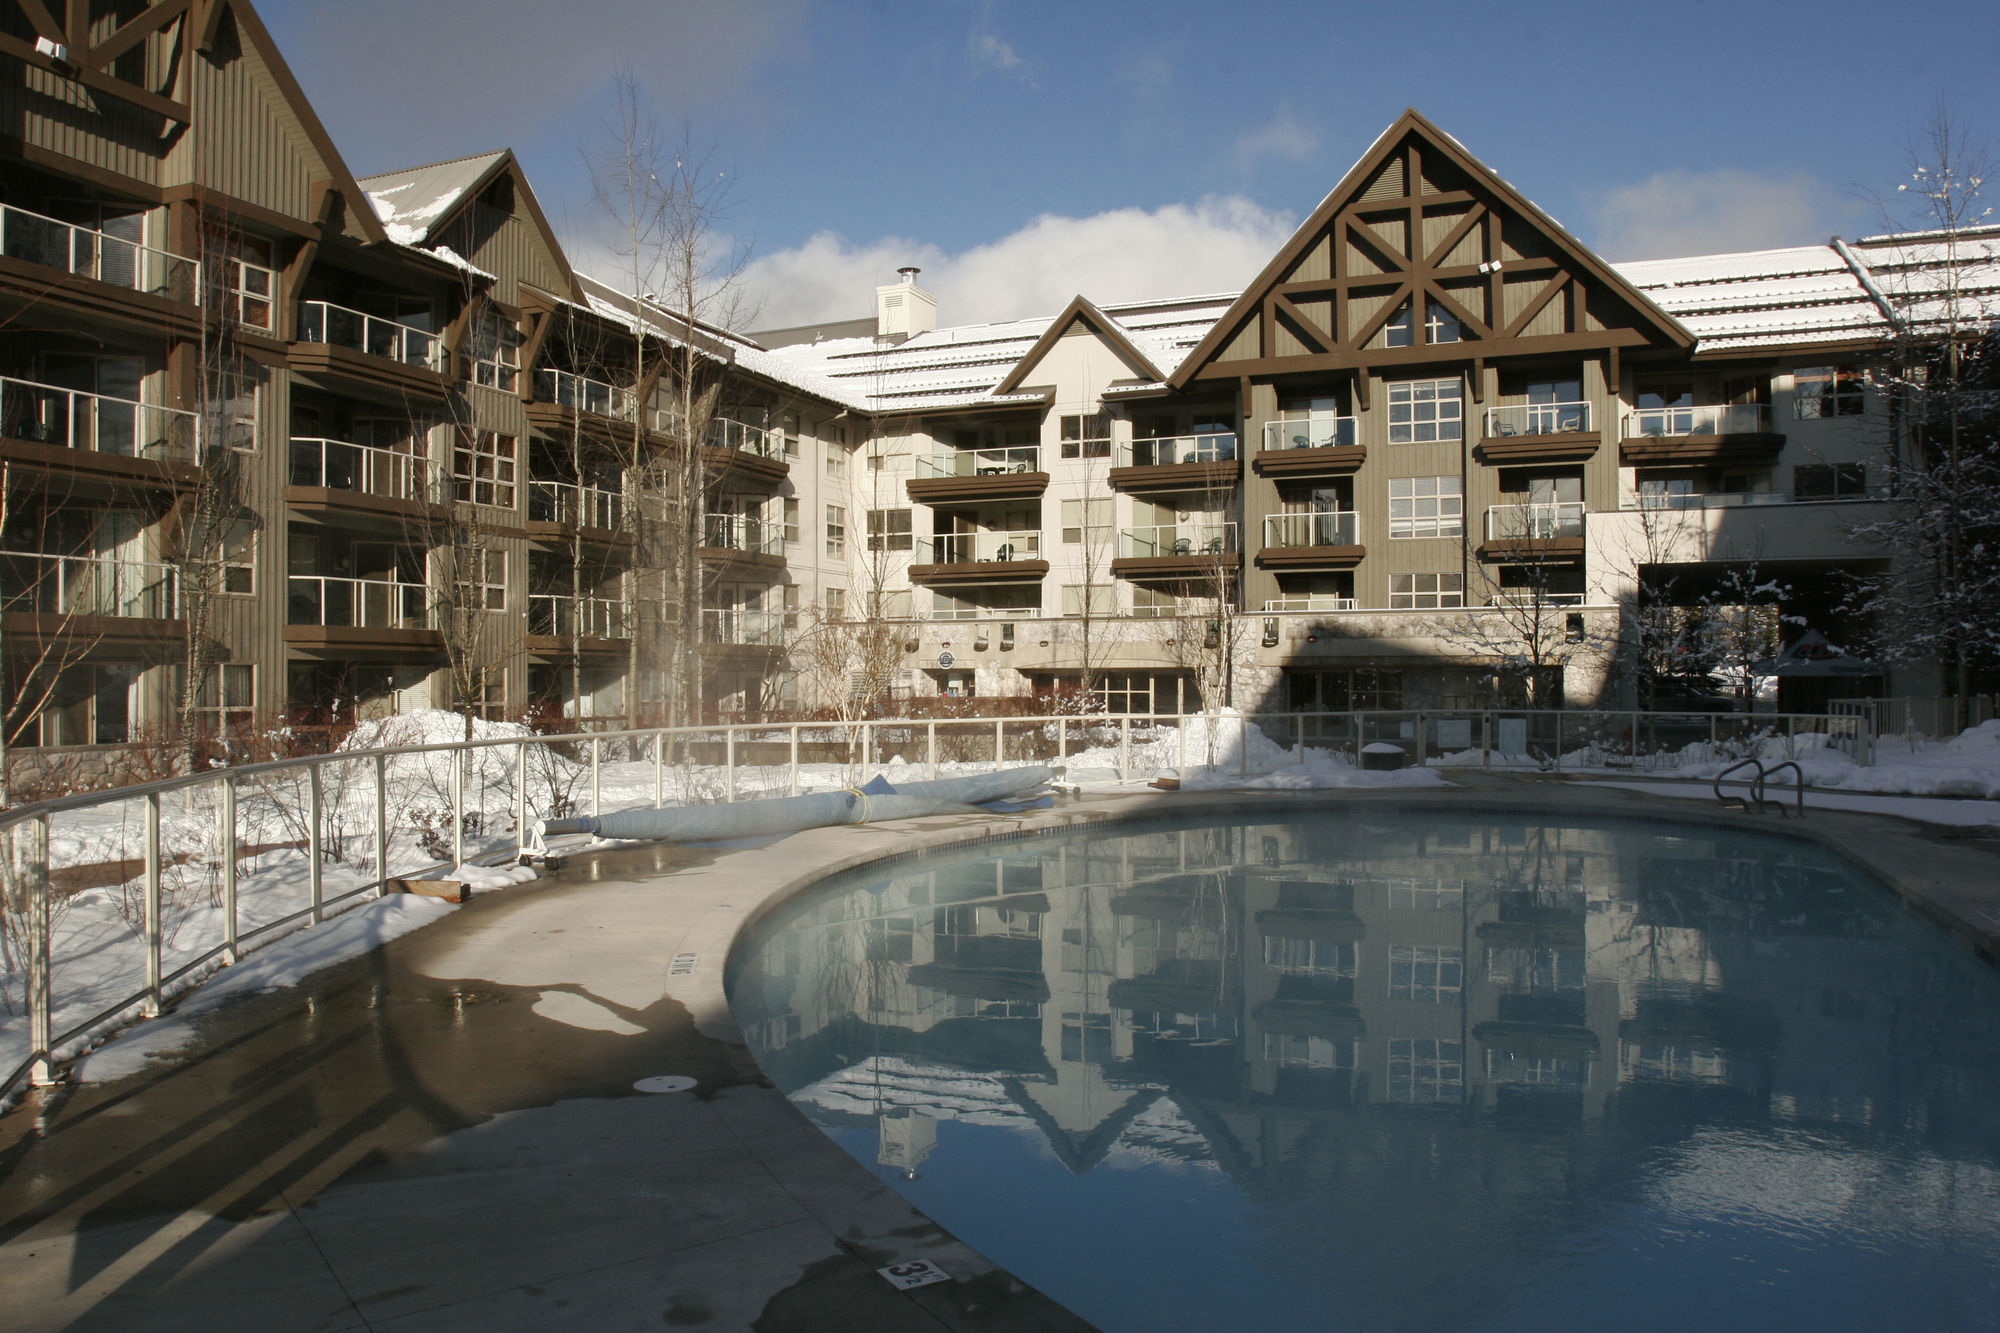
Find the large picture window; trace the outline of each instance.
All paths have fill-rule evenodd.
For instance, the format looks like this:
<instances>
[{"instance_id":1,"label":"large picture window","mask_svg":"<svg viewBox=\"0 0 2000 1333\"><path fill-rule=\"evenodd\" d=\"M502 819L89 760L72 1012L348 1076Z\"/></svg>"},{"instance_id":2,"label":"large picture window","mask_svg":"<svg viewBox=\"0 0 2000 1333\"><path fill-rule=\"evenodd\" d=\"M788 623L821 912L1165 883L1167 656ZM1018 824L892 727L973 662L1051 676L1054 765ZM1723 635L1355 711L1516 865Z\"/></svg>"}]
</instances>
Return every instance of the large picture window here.
<instances>
[{"instance_id":1,"label":"large picture window","mask_svg":"<svg viewBox=\"0 0 2000 1333\"><path fill-rule=\"evenodd\" d=\"M1794 372L1794 407L1796 419L1804 420L1863 415L1865 407L1865 375L1859 367L1850 365L1801 368Z\"/></svg>"},{"instance_id":2,"label":"large picture window","mask_svg":"<svg viewBox=\"0 0 2000 1333\"><path fill-rule=\"evenodd\" d=\"M913 549L912 525L912 511L907 508L873 509L868 512L868 550L873 551L909 551Z\"/></svg>"},{"instance_id":3,"label":"large picture window","mask_svg":"<svg viewBox=\"0 0 2000 1333\"><path fill-rule=\"evenodd\" d=\"M473 323L470 342L473 380L479 385L513 392L518 382L522 337L515 323L493 310L485 310Z\"/></svg>"},{"instance_id":4,"label":"large picture window","mask_svg":"<svg viewBox=\"0 0 2000 1333\"><path fill-rule=\"evenodd\" d=\"M1464 603L1464 573L1409 573L1390 575L1390 610L1418 610L1462 607Z\"/></svg>"},{"instance_id":5,"label":"large picture window","mask_svg":"<svg viewBox=\"0 0 2000 1333\"><path fill-rule=\"evenodd\" d=\"M1459 537L1463 532L1463 508L1462 479L1455 476L1390 478L1390 538Z\"/></svg>"},{"instance_id":6,"label":"large picture window","mask_svg":"<svg viewBox=\"0 0 2000 1333\"><path fill-rule=\"evenodd\" d=\"M1461 440L1463 428L1463 385L1458 378L1404 381L1389 384L1389 439L1391 443L1420 443Z\"/></svg>"},{"instance_id":7,"label":"large picture window","mask_svg":"<svg viewBox=\"0 0 2000 1333\"><path fill-rule=\"evenodd\" d=\"M1109 415L1101 412L1093 414L1073 414L1060 416L1061 456L1066 459L1085 458L1107 458L1111 451L1111 428Z\"/></svg>"}]
</instances>

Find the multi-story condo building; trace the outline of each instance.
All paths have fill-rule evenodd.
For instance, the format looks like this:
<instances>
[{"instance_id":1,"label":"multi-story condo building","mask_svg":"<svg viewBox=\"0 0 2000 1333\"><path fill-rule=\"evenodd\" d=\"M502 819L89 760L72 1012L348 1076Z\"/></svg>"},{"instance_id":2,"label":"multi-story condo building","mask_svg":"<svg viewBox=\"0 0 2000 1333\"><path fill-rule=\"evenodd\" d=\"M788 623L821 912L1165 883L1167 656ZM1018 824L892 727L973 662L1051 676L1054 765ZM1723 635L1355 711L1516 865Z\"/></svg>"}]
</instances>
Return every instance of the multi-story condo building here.
<instances>
[{"instance_id":1,"label":"multi-story condo building","mask_svg":"<svg viewBox=\"0 0 2000 1333\"><path fill-rule=\"evenodd\" d=\"M914 269L876 291L876 318L751 336L708 326L571 267L511 152L356 178L328 138L250 3L162 3L116 9L23 7L0 16L0 102L19 132L0 145L0 583L9 741L26 746L110 744L174 724L190 705L213 726L331 720L422 706L639 718L657 712L674 626L649 599L645 541L628 502L634 471L697 450L700 696L705 711L751 715L879 688L909 695L1029 695L1087 676L1114 710L1172 710L1207 703L1328 709L1484 702L1526 652L1545 701L1629 698L1629 608L1672 569L1684 590L1752 561L1784 574L1798 615L1840 637L1820 572L1890 559L1845 534L1892 482L1890 408L1867 371L1894 331L1893 270L1938 263L1898 238L1618 267L1602 262L1458 144L1413 112L1397 119L1244 292L1110 306L1080 296L1055 318L944 328ZM891 659L857 666L801 650L814 625L893 624ZM689 421L659 371L678 355L703 366L715 406ZM1968 287L2000 291L1990 236L1964 253Z\"/></svg>"}]
</instances>

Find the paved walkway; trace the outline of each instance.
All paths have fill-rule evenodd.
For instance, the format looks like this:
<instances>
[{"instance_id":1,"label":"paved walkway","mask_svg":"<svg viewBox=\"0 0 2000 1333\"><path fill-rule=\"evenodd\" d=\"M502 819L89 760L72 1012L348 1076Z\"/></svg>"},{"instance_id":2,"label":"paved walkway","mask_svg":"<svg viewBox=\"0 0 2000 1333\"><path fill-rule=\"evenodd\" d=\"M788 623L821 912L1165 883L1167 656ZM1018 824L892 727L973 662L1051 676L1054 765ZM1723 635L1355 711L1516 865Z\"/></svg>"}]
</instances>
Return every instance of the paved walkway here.
<instances>
[{"instance_id":1,"label":"paved walkway","mask_svg":"<svg viewBox=\"0 0 2000 1333\"><path fill-rule=\"evenodd\" d=\"M70 1085L38 1094L0 1120L0 1326L8 1329L506 1329L678 1327L841 1330L1082 1328L1082 1324L910 1209L767 1086L739 1041L721 992L726 950L751 917L833 869L936 843L1149 811L1289 807L1311 801L1456 802L1545 813L1552 804L1677 821L1710 815L1681 803L1495 775L1454 791L1093 795L1050 811L808 831L753 850L649 848L578 858L548 879L471 902L448 920L283 991L224 1007L201 1019L202 1043L181 1061L108 1085ZM1807 833L1862 861L1990 956L2000 952L2000 850L1988 840L1874 816L1790 822L1737 816L1727 821ZM958 1280L908 1293L893 1292L872 1270L921 1257ZM634 1082L663 1074L695 1079L692 1092L646 1095Z\"/></svg>"}]
</instances>

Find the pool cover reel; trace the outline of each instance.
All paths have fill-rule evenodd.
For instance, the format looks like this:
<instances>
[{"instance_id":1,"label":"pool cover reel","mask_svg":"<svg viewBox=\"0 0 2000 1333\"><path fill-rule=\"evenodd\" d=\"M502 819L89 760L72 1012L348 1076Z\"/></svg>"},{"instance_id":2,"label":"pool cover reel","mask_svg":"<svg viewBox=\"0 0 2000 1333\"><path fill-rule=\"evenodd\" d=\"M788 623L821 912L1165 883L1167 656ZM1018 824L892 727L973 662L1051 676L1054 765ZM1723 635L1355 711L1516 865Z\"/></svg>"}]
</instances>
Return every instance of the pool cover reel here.
<instances>
[{"instance_id":1,"label":"pool cover reel","mask_svg":"<svg viewBox=\"0 0 2000 1333\"><path fill-rule=\"evenodd\" d=\"M537 821L531 846L545 849L548 836L589 834L608 839L642 841L704 841L783 834L823 826L864 823L934 814L975 812L980 804L1023 793L1050 782L1056 774L1045 765L1032 765L973 776L892 784L880 775L861 788L742 802L621 811L602 815Z\"/></svg>"}]
</instances>

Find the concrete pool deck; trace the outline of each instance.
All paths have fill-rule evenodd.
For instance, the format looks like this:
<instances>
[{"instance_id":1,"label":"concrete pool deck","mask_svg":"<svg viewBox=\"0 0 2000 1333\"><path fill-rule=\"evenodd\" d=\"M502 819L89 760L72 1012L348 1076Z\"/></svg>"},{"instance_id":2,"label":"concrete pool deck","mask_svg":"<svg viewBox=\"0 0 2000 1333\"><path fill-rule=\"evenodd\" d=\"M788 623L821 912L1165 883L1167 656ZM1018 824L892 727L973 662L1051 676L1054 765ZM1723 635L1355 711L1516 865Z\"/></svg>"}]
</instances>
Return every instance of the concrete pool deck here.
<instances>
[{"instance_id":1,"label":"concrete pool deck","mask_svg":"<svg viewBox=\"0 0 2000 1333\"><path fill-rule=\"evenodd\" d=\"M2000 958L2000 837L1987 830L1929 828L1886 816L1752 817L1555 779L1470 775L1457 788L1215 793L1096 792L1024 815L956 816L807 831L755 849L648 847L579 856L548 878L466 904L447 921L315 974L297 988L242 1000L199 1018L200 1042L178 1058L116 1082L42 1090L0 1119L0 1304L7 1328L505 1329L565 1326L797 1329L1057 1329L1084 1325L915 1212L769 1087L742 1045L721 988L728 948L760 913L839 869L928 848L1136 816L1275 811L1328 803L1438 805L1522 815L1601 814L1802 834L1860 863L1989 959ZM927 1259L956 1281L898 1294L873 1269ZM693 1091L648 1096L632 1084L658 1074L694 1078Z\"/></svg>"}]
</instances>

